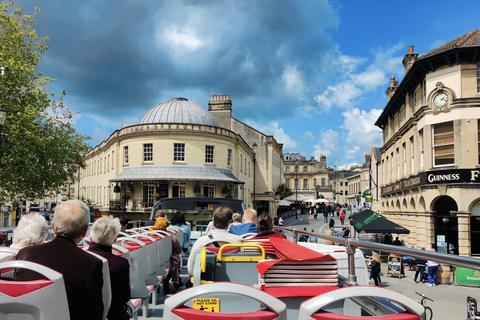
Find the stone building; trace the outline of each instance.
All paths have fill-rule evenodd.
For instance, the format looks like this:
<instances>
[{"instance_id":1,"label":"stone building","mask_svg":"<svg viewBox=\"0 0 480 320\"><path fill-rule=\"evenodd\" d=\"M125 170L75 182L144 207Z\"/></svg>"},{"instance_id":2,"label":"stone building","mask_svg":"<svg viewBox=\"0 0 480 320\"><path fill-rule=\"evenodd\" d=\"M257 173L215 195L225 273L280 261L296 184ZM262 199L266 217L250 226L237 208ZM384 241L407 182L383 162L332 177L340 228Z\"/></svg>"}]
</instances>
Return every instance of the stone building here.
<instances>
[{"instance_id":1,"label":"stone building","mask_svg":"<svg viewBox=\"0 0 480 320\"><path fill-rule=\"evenodd\" d=\"M310 198L316 199L318 195L322 195L326 198L333 197L333 191L329 183L329 179L326 156L321 155L319 161L312 157L308 160L299 153L288 153L283 155L285 166L284 174L285 184L288 187L295 193L303 195Z\"/></svg>"},{"instance_id":2,"label":"stone building","mask_svg":"<svg viewBox=\"0 0 480 320\"><path fill-rule=\"evenodd\" d=\"M274 215L276 210L274 189L283 182L283 171L282 144L277 142L273 136L266 135L232 117L232 103L228 95L212 95L208 111L202 107L183 98L175 98L152 107L135 124L124 124L107 139L95 147L87 154L86 167L80 174L78 193L79 199L87 199L104 210L112 212L124 211L131 215L149 212L157 198L206 196L204 197L230 197L243 200L248 207L262 207ZM257 195L253 204L253 189ZM257 145L255 154L253 144Z\"/></svg>"},{"instance_id":3,"label":"stone building","mask_svg":"<svg viewBox=\"0 0 480 320\"><path fill-rule=\"evenodd\" d=\"M383 130L383 145L381 149L381 180L382 212L390 219L409 229L411 233L402 238L409 245L430 248L435 245L438 251L446 253L449 243L455 247L455 252L465 256L480 255L480 110L480 56L478 52L480 45L480 30L474 30L419 57L412 45L404 58L405 75L400 85L392 75L390 85L386 91L388 102L375 124Z\"/></svg>"}]
</instances>

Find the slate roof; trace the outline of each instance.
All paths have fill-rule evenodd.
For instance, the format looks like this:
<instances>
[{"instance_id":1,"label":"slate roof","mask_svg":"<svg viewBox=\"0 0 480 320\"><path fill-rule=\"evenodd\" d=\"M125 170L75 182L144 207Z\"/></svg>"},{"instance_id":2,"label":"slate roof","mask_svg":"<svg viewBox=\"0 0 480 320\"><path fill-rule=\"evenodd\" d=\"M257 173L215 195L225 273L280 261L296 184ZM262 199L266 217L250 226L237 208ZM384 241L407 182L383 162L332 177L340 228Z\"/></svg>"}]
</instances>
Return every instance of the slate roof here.
<instances>
[{"instance_id":1,"label":"slate roof","mask_svg":"<svg viewBox=\"0 0 480 320\"><path fill-rule=\"evenodd\" d=\"M419 57L419 59L424 59L430 57L434 55L448 51L452 49L460 48L475 47L480 47L480 29L475 29L445 44Z\"/></svg>"}]
</instances>

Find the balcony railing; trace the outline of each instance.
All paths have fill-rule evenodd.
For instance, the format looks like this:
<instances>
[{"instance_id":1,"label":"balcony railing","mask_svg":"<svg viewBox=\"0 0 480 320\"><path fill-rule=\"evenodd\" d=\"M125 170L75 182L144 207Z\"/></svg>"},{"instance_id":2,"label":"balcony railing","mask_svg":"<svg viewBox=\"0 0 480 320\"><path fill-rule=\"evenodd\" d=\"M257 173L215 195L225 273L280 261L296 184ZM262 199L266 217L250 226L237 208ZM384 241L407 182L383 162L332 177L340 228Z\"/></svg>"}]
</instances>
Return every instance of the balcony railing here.
<instances>
[{"instance_id":1,"label":"balcony railing","mask_svg":"<svg viewBox=\"0 0 480 320\"><path fill-rule=\"evenodd\" d=\"M152 198L152 200L145 201L142 199L130 199L128 200L120 199L118 200L110 200L109 210L112 211L119 211L142 212L149 212L153 206L155 202Z\"/></svg>"}]
</instances>

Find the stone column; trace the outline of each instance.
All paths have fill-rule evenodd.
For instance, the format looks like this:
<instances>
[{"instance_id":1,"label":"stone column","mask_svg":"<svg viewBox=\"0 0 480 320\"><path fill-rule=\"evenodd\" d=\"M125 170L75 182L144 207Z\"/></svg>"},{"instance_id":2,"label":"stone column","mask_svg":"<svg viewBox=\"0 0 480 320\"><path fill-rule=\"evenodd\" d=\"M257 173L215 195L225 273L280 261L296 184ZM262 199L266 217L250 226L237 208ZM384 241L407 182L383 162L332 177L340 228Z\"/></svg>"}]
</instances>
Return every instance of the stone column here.
<instances>
[{"instance_id":1,"label":"stone column","mask_svg":"<svg viewBox=\"0 0 480 320\"><path fill-rule=\"evenodd\" d=\"M409 246L418 244L417 238L417 234L416 225L417 216L415 212L409 212L407 218L407 225L403 226L410 230L410 234L408 236L408 244Z\"/></svg>"},{"instance_id":2,"label":"stone column","mask_svg":"<svg viewBox=\"0 0 480 320\"><path fill-rule=\"evenodd\" d=\"M425 214L425 219L426 241L425 246L426 250L430 250L432 247L432 245L436 243L435 238L435 226L434 222L435 212L431 211L426 211Z\"/></svg>"},{"instance_id":3,"label":"stone column","mask_svg":"<svg viewBox=\"0 0 480 320\"><path fill-rule=\"evenodd\" d=\"M457 212L458 222L458 244L459 248L458 249L459 255L464 256L471 257L471 235L470 216L470 212Z\"/></svg>"},{"instance_id":4,"label":"stone column","mask_svg":"<svg viewBox=\"0 0 480 320\"><path fill-rule=\"evenodd\" d=\"M418 248L422 248L422 247L426 248L427 240L427 217L425 212L421 212L416 215L416 223L414 227L412 228L415 230L416 238L416 244Z\"/></svg>"}]
</instances>

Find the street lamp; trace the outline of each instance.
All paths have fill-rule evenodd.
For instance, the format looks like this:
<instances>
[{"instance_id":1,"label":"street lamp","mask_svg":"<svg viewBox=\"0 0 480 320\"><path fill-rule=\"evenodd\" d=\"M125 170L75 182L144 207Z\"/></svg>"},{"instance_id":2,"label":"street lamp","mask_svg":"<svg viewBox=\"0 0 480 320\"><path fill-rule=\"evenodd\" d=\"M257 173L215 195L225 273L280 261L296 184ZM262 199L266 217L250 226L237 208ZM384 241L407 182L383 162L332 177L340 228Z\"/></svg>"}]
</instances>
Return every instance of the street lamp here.
<instances>
[{"instance_id":1,"label":"street lamp","mask_svg":"<svg viewBox=\"0 0 480 320\"><path fill-rule=\"evenodd\" d=\"M296 200L295 213L295 217L297 220L298 212L298 207L297 209L298 203L298 168L298 162L296 159L295 164L295 183L294 183L296 195ZM297 158L298 160L298 157Z\"/></svg>"},{"instance_id":2,"label":"street lamp","mask_svg":"<svg viewBox=\"0 0 480 320\"><path fill-rule=\"evenodd\" d=\"M334 203L335 205L336 195L337 179L336 170L336 164L334 167L334 195L333 197Z\"/></svg>"},{"instance_id":3,"label":"street lamp","mask_svg":"<svg viewBox=\"0 0 480 320\"><path fill-rule=\"evenodd\" d=\"M0 108L0 147L2 142L1 138L2 128L4 124L5 120L5 119L7 112L1 105Z\"/></svg>"},{"instance_id":4,"label":"street lamp","mask_svg":"<svg viewBox=\"0 0 480 320\"><path fill-rule=\"evenodd\" d=\"M254 171L254 175L253 192L253 205L254 209L256 208L255 203L255 196L256 174L256 159L257 145L255 141L254 144L252 146L253 157Z\"/></svg>"}]
</instances>

